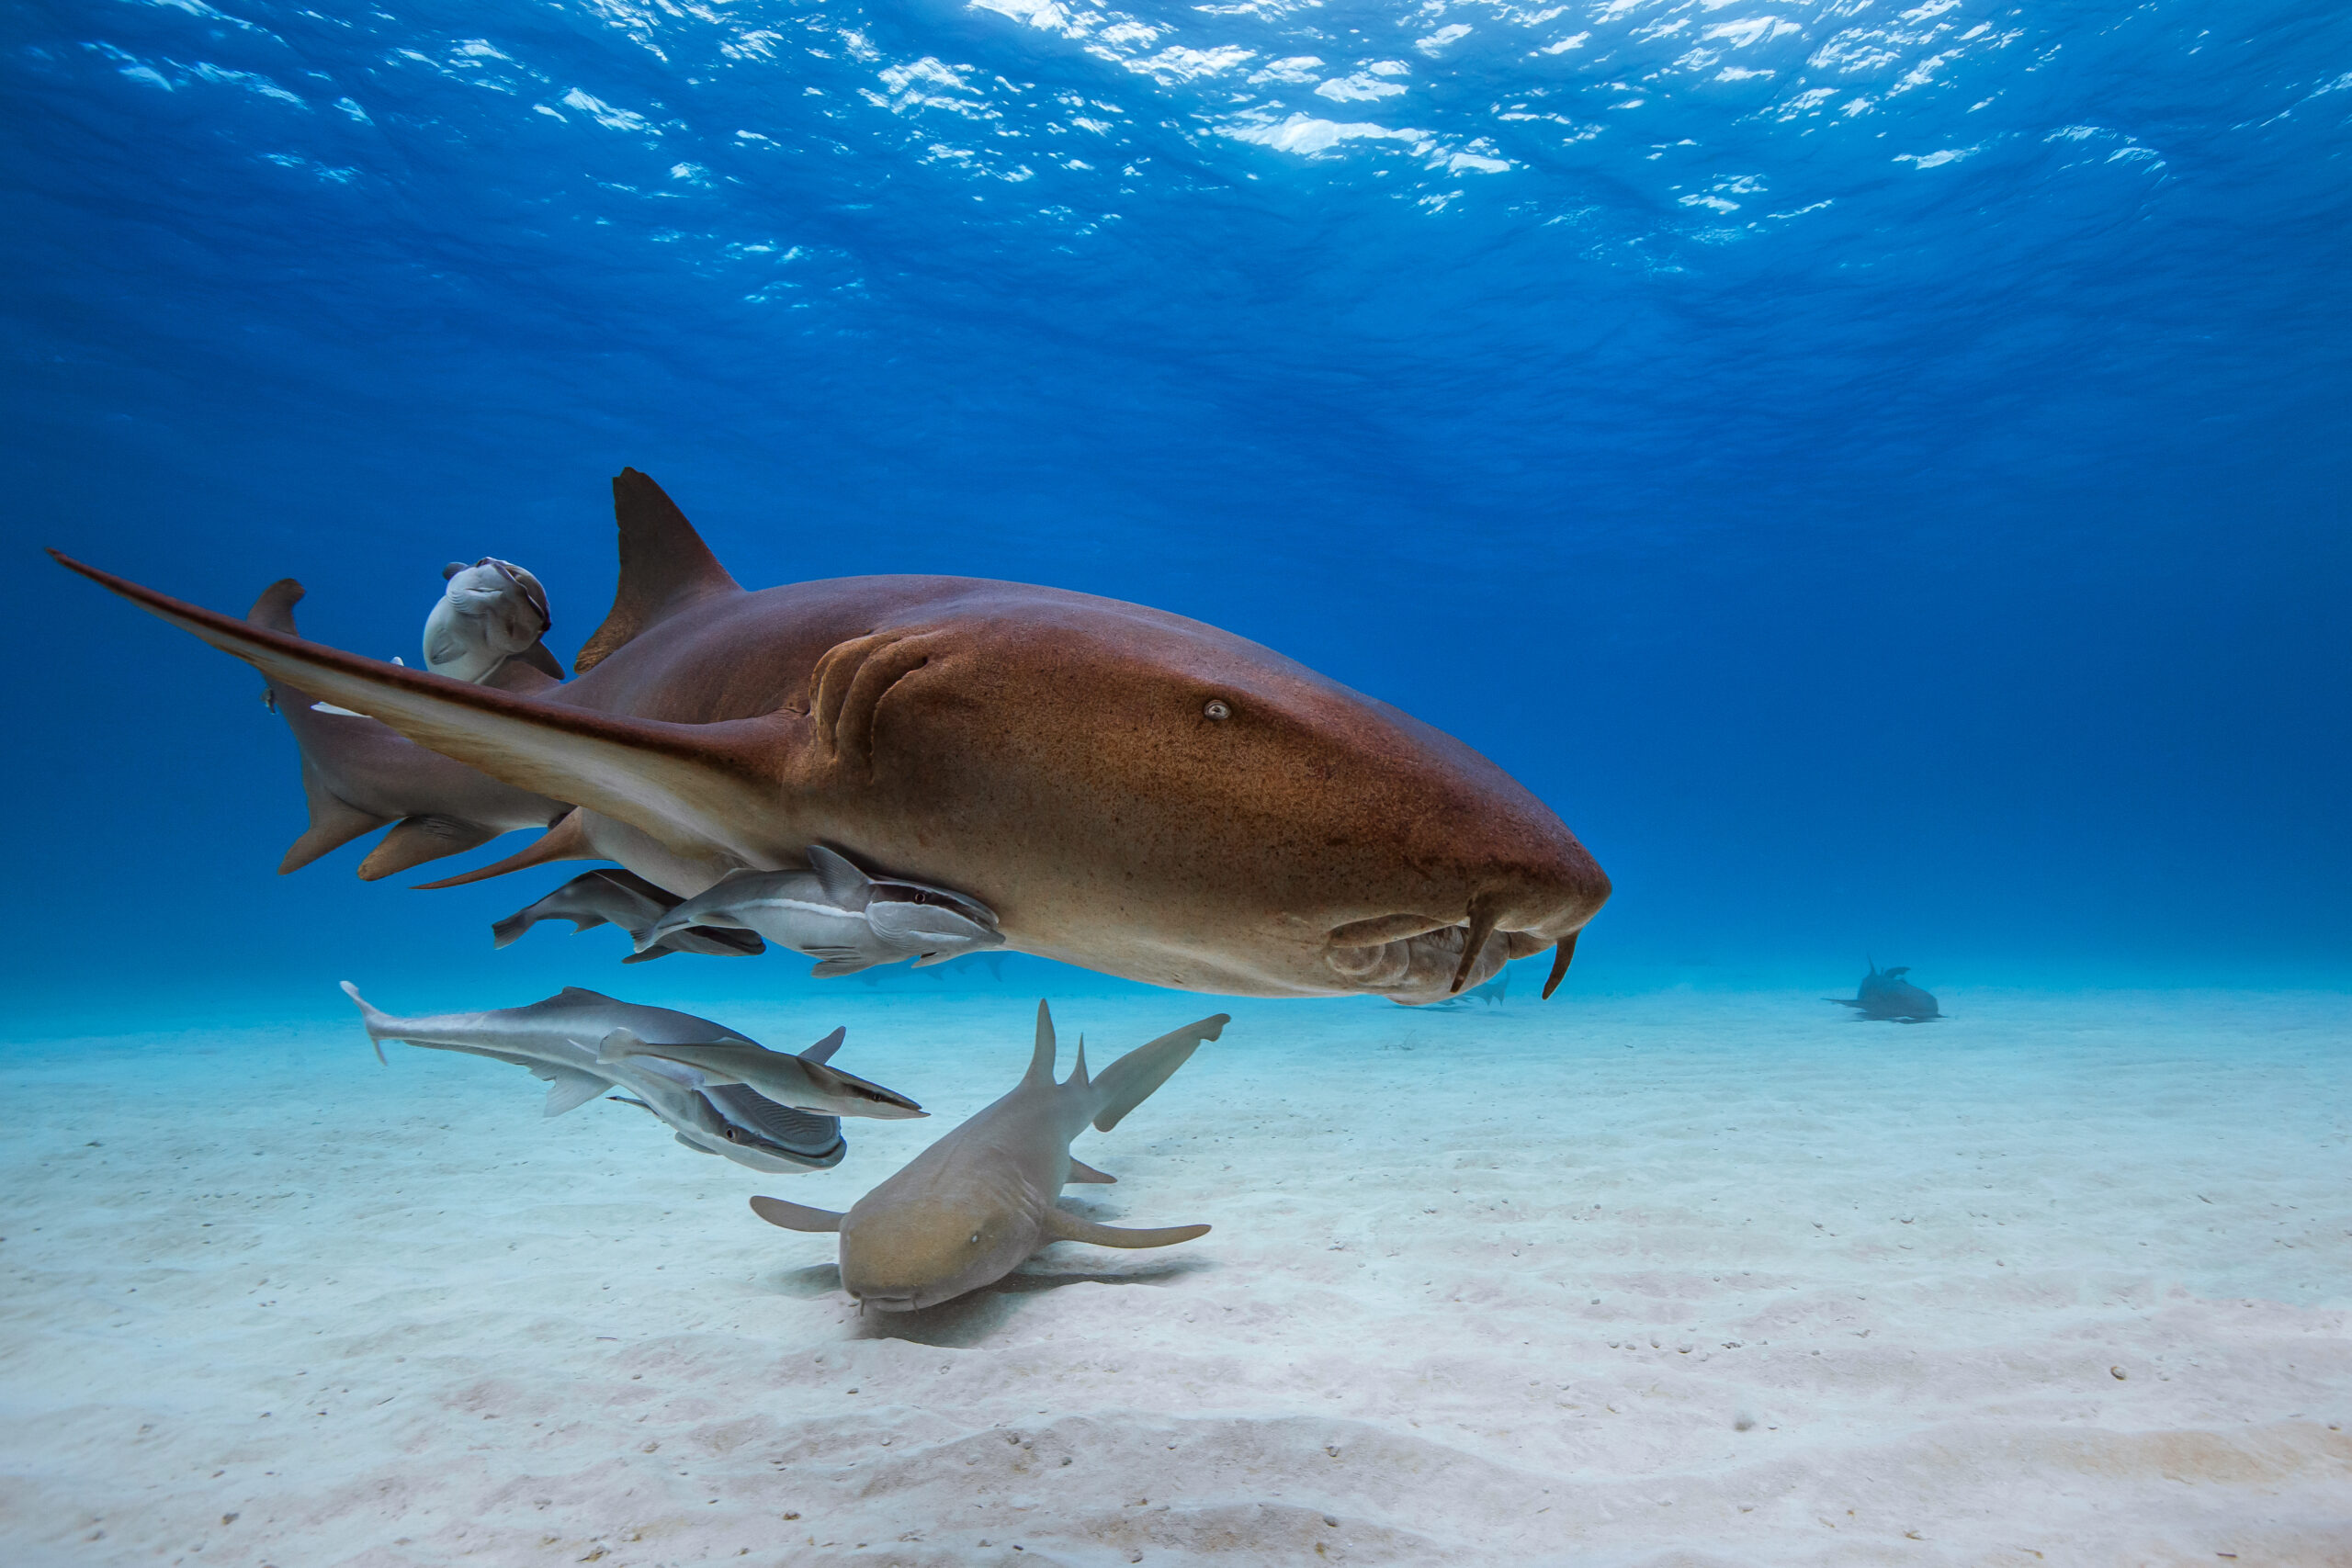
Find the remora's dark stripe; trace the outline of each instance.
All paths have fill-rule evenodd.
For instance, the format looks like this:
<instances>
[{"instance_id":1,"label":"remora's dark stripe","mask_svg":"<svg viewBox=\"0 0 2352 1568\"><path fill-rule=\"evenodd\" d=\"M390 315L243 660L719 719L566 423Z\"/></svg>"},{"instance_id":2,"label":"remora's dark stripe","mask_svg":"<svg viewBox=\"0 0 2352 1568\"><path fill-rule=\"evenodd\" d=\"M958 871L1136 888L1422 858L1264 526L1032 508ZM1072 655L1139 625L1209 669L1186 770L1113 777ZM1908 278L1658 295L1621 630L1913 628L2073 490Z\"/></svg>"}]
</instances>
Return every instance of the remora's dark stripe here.
<instances>
[{"instance_id":1,"label":"remora's dark stripe","mask_svg":"<svg viewBox=\"0 0 2352 1568\"><path fill-rule=\"evenodd\" d=\"M706 1086L699 1091L717 1104L726 1118L796 1156L812 1159L825 1159L844 1146L840 1119L781 1105L741 1085Z\"/></svg>"}]
</instances>

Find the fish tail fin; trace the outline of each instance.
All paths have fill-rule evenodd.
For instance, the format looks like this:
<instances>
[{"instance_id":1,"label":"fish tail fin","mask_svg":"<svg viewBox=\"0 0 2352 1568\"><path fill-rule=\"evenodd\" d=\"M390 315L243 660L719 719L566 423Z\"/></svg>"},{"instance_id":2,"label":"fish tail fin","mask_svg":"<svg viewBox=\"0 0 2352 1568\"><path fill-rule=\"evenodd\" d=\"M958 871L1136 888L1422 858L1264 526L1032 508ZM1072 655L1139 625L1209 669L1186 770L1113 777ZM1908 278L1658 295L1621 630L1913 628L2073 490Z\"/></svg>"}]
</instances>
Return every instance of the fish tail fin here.
<instances>
[{"instance_id":1,"label":"fish tail fin","mask_svg":"<svg viewBox=\"0 0 2352 1568\"><path fill-rule=\"evenodd\" d=\"M644 630L701 598L741 591L674 503L653 479L632 468L626 468L612 481L618 539L619 572L615 602L606 617L573 660L576 671L584 672Z\"/></svg>"},{"instance_id":2,"label":"fish tail fin","mask_svg":"<svg viewBox=\"0 0 2352 1568\"><path fill-rule=\"evenodd\" d=\"M1092 1085L1097 1105L1091 1122L1098 1131L1108 1132L1166 1081L1188 1060L1201 1042L1217 1039L1231 1017L1222 1012L1187 1025L1126 1053L1104 1069Z\"/></svg>"},{"instance_id":3,"label":"fish tail fin","mask_svg":"<svg viewBox=\"0 0 2352 1568\"><path fill-rule=\"evenodd\" d=\"M277 872L282 875L300 869L325 854L393 820L358 809L333 794L306 756L301 762L301 779L309 812L309 826L287 851Z\"/></svg>"},{"instance_id":4,"label":"fish tail fin","mask_svg":"<svg viewBox=\"0 0 2352 1568\"><path fill-rule=\"evenodd\" d=\"M390 1033L390 1019L375 1008L361 996L354 984L346 980L339 983L340 987L360 1010L363 1022L380 1064L389 1065L381 1047L381 1040Z\"/></svg>"}]
</instances>

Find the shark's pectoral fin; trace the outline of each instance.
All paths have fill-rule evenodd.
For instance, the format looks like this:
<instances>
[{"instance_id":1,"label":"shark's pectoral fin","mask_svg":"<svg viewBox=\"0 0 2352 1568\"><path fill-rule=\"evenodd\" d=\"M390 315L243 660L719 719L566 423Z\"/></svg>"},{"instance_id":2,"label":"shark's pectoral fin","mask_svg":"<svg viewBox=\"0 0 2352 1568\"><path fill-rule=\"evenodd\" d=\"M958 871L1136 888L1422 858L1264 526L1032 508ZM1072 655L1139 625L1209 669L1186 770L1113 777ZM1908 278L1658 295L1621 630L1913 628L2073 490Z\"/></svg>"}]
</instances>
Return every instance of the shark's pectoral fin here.
<instances>
[{"instance_id":1,"label":"shark's pectoral fin","mask_svg":"<svg viewBox=\"0 0 2352 1568\"><path fill-rule=\"evenodd\" d=\"M1071 1183L1089 1184L1112 1184L1117 1181L1115 1177L1094 1168L1072 1156L1069 1160L1069 1174L1067 1179Z\"/></svg>"},{"instance_id":2,"label":"shark's pectoral fin","mask_svg":"<svg viewBox=\"0 0 2352 1568\"><path fill-rule=\"evenodd\" d=\"M378 880L430 861L474 849L498 836L500 829L438 814L413 816L403 819L368 853L356 871L362 880Z\"/></svg>"},{"instance_id":3,"label":"shark's pectoral fin","mask_svg":"<svg viewBox=\"0 0 2352 1568\"><path fill-rule=\"evenodd\" d=\"M536 1075L549 1079L549 1088L543 1107L543 1118L553 1118L598 1098L613 1087L607 1080L591 1074L550 1066Z\"/></svg>"},{"instance_id":4,"label":"shark's pectoral fin","mask_svg":"<svg viewBox=\"0 0 2352 1568\"><path fill-rule=\"evenodd\" d=\"M1201 1224L1148 1229L1135 1229L1104 1225L1087 1221L1057 1208L1048 1208L1044 1217L1044 1229L1050 1239L1078 1241L1098 1246L1127 1249L1151 1248L1179 1244L1209 1233L1210 1225Z\"/></svg>"},{"instance_id":5,"label":"shark's pectoral fin","mask_svg":"<svg viewBox=\"0 0 2352 1568\"><path fill-rule=\"evenodd\" d=\"M843 1216L838 1213L818 1209L764 1196L754 1196L749 1200L751 1208L762 1219L774 1225L800 1232L817 1234L831 1234L839 1232Z\"/></svg>"},{"instance_id":6,"label":"shark's pectoral fin","mask_svg":"<svg viewBox=\"0 0 2352 1568\"><path fill-rule=\"evenodd\" d=\"M310 826L287 851L277 874L287 874L391 820L354 807L333 794L306 757L301 764L301 778L309 809Z\"/></svg>"},{"instance_id":7,"label":"shark's pectoral fin","mask_svg":"<svg viewBox=\"0 0 2352 1568\"><path fill-rule=\"evenodd\" d=\"M851 949L812 948L802 950L808 956L821 956L821 960L811 968L810 975L817 977L831 977L856 973L873 966L877 963L877 959Z\"/></svg>"},{"instance_id":8,"label":"shark's pectoral fin","mask_svg":"<svg viewBox=\"0 0 2352 1568\"><path fill-rule=\"evenodd\" d=\"M60 563L303 693L379 719L409 739L514 786L589 808L633 826L681 855L708 858L716 852L737 861L786 861L801 853L802 844L767 843L759 827L775 817L779 757L807 731L806 716L787 713L706 724L683 724L616 716L543 699L525 697L361 657L204 609L56 554Z\"/></svg>"}]
</instances>

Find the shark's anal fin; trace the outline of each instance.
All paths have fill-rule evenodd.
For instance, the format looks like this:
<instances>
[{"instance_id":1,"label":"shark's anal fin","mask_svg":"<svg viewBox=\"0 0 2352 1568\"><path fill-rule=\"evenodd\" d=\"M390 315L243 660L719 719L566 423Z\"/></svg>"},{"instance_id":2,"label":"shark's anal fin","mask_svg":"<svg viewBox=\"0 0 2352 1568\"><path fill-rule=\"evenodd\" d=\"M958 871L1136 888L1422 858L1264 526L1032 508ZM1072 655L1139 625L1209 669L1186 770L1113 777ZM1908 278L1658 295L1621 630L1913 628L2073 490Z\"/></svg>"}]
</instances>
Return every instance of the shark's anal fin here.
<instances>
[{"instance_id":1,"label":"shark's anal fin","mask_svg":"<svg viewBox=\"0 0 2352 1568\"><path fill-rule=\"evenodd\" d=\"M618 536L619 575L615 602L606 617L574 659L575 671L585 672L648 627L702 598L743 591L718 562L675 504L649 476L627 467L612 482Z\"/></svg>"},{"instance_id":2,"label":"shark's anal fin","mask_svg":"<svg viewBox=\"0 0 2352 1568\"><path fill-rule=\"evenodd\" d=\"M1069 1174L1068 1179L1070 1183L1088 1184L1113 1184L1116 1182L1116 1178L1089 1166L1072 1156L1069 1161Z\"/></svg>"},{"instance_id":3,"label":"shark's anal fin","mask_svg":"<svg viewBox=\"0 0 2352 1568\"><path fill-rule=\"evenodd\" d=\"M1091 1122L1098 1131L1108 1132L1167 1080L1189 1059L1201 1042L1217 1039L1231 1015L1219 1013L1187 1025L1126 1053L1104 1069L1092 1083L1098 1107Z\"/></svg>"},{"instance_id":4,"label":"shark's anal fin","mask_svg":"<svg viewBox=\"0 0 2352 1568\"><path fill-rule=\"evenodd\" d=\"M426 815L405 818L369 852L356 872L362 880L379 880L426 862L471 850L497 836L500 830L442 815Z\"/></svg>"},{"instance_id":5,"label":"shark's anal fin","mask_svg":"<svg viewBox=\"0 0 2352 1568\"><path fill-rule=\"evenodd\" d=\"M767 842L762 829L775 817L779 751L795 744L808 721L789 713L699 725L617 716L551 700L524 697L371 660L204 609L51 552L62 564L303 694L377 718L413 741L515 787L590 808L635 827L673 852L693 858L731 858L737 864L800 854L805 845Z\"/></svg>"},{"instance_id":6,"label":"shark's anal fin","mask_svg":"<svg viewBox=\"0 0 2352 1568\"><path fill-rule=\"evenodd\" d=\"M416 886L416 890L435 890L462 886L547 863L570 860L603 859L587 841L577 810L559 818L538 840L500 861L463 874Z\"/></svg>"},{"instance_id":7,"label":"shark's anal fin","mask_svg":"<svg viewBox=\"0 0 2352 1568\"><path fill-rule=\"evenodd\" d=\"M838 1233L843 1216L837 1213L818 1209L764 1196L754 1196L749 1200L751 1208L761 1219L779 1227L807 1233L826 1234Z\"/></svg>"},{"instance_id":8,"label":"shark's anal fin","mask_svg":"<svg viewBox=\"0 0 2352 1568\"><path fill-rule=\"evenodd\" d=\"M1177 1245L1206 1234L1212 1229L1207 1224L1151 1229L1135 1229L1104 1225L1091 1222L1057 1208L1048 1207L1044 1217L1044 1228L1050 1239L1075 1241L1115 1248L1140 1249Z\"/></svg>"}]
</instances>

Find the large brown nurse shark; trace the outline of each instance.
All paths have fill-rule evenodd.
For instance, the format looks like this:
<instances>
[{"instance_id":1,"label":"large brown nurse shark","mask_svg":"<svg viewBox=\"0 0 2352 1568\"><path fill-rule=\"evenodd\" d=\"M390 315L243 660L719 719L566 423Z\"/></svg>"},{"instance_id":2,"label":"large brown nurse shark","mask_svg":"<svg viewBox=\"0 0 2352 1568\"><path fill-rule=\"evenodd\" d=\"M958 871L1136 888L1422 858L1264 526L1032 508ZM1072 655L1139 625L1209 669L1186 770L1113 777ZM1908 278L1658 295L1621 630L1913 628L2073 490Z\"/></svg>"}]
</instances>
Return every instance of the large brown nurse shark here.
<instances>
[{"instance_id":1,"label":"large brown nurse shark","mask_svg":"<svg viewBox=\"0 0 2352 1568\"><path fill-rule=\"evenodd\" d=\"M1056 1201L1065 1183L1116 1180L1071 1157L1069 1145L1090 1126L1107 1133L1180 1068L1204 1040L1216 1040L1230 1016L1217 1013L1136 1048L1089 1079L1082 1040L1070 1078L1056 1082L1057 1041L1047 1005L1040 1000L1032 1061L1014 1089L978 1112L857 1201L844 1215L761 1195L749 1201L760 1217L786 1229L839 1235L842 1287L864 1306L887 1311L921 1310L994 1282L1052 1241L1071 1240L1126 1249L1178 1245L1209 1232L1205 1224L1138 1230L1099 1224L1060 1209Z\"/></svg>"},{"instance_id":2,"label":"large brown nurse shark","mask_svg":"<svg viewBox=\"0 0 2352 1568\"><path fill-rule=\"evenodd\" d=\"M1248 640L1180 615L1054 588L935 575L861 577L742 590L651 479L628 468L613 481L621 547L618 593L568 682L463 682L325 647L293 634L285 593L247 622L179 601L61 556L60 562L260 670L273 683L373 719L469 771L446 810L430 798L435 769L407 767L401 791L353 810L306 749L314 823L304 848L356 837L400 809L404 840L376 869L469 846L510 827L553 821L549 833L503 869L566 858L609 859L684 897L736 869L797 869L812 843L834 846L874 872L960 891L994 911L1010 948L1163 987L1261 997L1374 993L1421 1004L1484 981L1510 959L1555 949L1547 996L1611 886L1592 857L1551 811L1496 765L1451 737Z\"/></svg>"}]
</instances>

